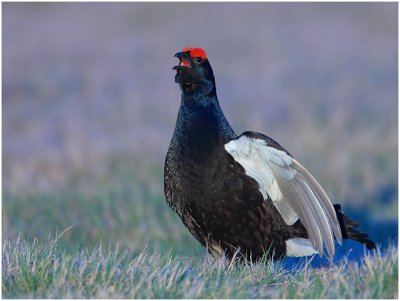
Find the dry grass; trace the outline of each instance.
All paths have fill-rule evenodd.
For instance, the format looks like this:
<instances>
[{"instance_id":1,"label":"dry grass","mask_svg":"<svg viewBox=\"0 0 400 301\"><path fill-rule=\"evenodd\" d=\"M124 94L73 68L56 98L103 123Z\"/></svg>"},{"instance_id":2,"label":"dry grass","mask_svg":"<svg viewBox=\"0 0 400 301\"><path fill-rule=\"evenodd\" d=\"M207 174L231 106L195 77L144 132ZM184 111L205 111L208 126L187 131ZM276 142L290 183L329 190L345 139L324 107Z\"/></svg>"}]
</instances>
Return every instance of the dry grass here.
<instances>
[{"instance_id":1,"label":"dry grass","mask_svg":"<svg viewBox=\"0 0 400 301\"><path fill-rule=\"evenodd\" d=\"M57 238L46 243L36 241L30 242L19 237L14 243L6 239L3 248L3 297L8 298L222 298L379 298L397 299L398 294L398 252L396 247L390 247L385 255L364 256L363 264L350 263L345 260L334 266L316 269L305 266L292 270L286 270L277 262L244 263L240 264L206 256L186 258L173 256L169 253L151 253L131 247L125 248L113 247L105 248L100 245L93 249L72 253L67 253L57 247Z\"/></svg>"}]
</instances>

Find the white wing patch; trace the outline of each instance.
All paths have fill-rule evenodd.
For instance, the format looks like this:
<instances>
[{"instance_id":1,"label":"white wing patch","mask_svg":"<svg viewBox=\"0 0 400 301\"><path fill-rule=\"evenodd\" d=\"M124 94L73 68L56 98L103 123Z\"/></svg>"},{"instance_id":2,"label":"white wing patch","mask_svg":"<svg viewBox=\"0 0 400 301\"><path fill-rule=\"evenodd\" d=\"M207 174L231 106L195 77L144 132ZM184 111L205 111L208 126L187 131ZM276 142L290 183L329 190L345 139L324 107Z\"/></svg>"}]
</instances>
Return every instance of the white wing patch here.
<instances>
[{"instance_id":1,"label":"white wing patch","mask_svg":"<svg viewBox=\"0 0 400 301\"><path fill-rule=\"evenodd\" d=\"M291 225L295 223L298 219L297 215L291 207L281 201L283 196L276 177L278 177L291 181L297 172L288 168L292 164L293 158L289 156L284 152L267 146L264 140L248 138L242 135L239 139L231 141L225 145L225 149L233 156L235 160L245 168L246 174L255 179L258 183L260 187L260 191L266 199L270 198L284 219L286 224Z\"/></svg>"},{"instance_id":2,"label":"white wing patch","mask_svg":"<svg viewBox=\"0 0 400 301\"><path fill-rule=\"evenodd\" d=\"M296 160L283 151L267 145L265 140L252 138L244 135L237 139L231 141L225 145L226 151L233 156L236 161L244 167L247 175L253 178L258 182L260 191L263 195L265 200L270 198L287 225L293 225L299 218L306 229L312 245L322 256L323 252L324 243L330 256L334 256L334 234L339 243L341 243L342 237L340 227L336 217L335 211L328 197L320 185L306 169Z\"/></svg>"}]
</instances>

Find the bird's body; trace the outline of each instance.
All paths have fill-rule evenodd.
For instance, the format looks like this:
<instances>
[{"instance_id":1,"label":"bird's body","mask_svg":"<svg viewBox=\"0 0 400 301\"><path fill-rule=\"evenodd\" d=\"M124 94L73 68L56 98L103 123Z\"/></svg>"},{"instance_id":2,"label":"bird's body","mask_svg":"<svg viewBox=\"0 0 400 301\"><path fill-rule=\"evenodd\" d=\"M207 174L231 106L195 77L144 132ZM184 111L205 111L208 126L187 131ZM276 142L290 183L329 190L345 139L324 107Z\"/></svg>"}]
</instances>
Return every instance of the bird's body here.
<instances>
[{"instance_id":1,"label":"bird's body","mask_svg":"<svg viewBox=\"0 0 400 301\"><path fill-rule=\"evenodd\" d=\"M196 239L214 255L225 255L231 258L236 251L248 258L256 260L267 254L276 259L285 255L300 256L313 254L318 251L321 255L323 244L328 249L328 253L332 256L334 251L333 242L334 237L340 241L342 233L339 222L336 216L346 218L339 209L335 210L314 178L280 145L268 137L254 132L246 132L239 136L234 132L221 110L217 97L213 73L203 50L195 48L188 48L177 55L181 62L177 69L176 81L180 84L182 91L182 98L175 129L165 162L164 187L167 201ZM316 197L308 195L309 191L314 192ZM297 197L307 203L298 202ZM366 240L367 235L363 234L362 239Z\"/></svg>"}]
</instances>

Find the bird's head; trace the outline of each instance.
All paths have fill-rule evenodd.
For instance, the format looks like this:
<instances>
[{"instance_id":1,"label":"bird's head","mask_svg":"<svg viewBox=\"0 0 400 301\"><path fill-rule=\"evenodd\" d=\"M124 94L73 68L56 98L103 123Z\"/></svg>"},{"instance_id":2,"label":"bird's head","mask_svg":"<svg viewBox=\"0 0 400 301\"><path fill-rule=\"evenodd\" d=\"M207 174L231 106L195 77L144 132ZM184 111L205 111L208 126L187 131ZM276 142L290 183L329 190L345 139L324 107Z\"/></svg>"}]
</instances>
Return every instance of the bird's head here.
<instances>
[{"instance_id":1,"label":"bird's head","mask_svg":"<svg viewBox=\"0 0 400 301\"><path fill-rule=\"evenodd\" d=\"M213 72L210 64L207 58L204 50L200 48L195 48L186 47L182 51L175 54L175 55L180 61L178 66L172 68L177 71L175 78L175 82L179 84L181 88L184 92L194 92L200 90L202 90L206 92L210 92L215 89L215 80Z\"/></svg>"}]
</instances>

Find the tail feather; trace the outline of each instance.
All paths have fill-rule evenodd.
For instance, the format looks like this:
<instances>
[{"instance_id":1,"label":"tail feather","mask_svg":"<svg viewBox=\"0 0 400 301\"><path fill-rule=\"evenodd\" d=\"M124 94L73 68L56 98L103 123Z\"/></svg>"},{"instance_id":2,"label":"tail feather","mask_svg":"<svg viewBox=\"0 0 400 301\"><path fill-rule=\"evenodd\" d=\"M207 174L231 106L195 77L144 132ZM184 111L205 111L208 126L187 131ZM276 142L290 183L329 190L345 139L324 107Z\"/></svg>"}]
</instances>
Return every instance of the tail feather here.
<instances>
[{"instance_id":1,"label":"tail feather","mask_svg":"<svg viewBox=\"0 0 400 301\"><path fill-rule=\"evenodd\" d=\"M342 231L342 235L344 239L348 239L357 241L363 244L368 248L366 249L375 249L376 247L375 243L372 240L368 239L369 235L365 233L359 231L355 229L359 224L355 221L346 216L342 210L341 212L341 205L339 204L334 204L334 208Z\"/></svg>"}]
</instances>

